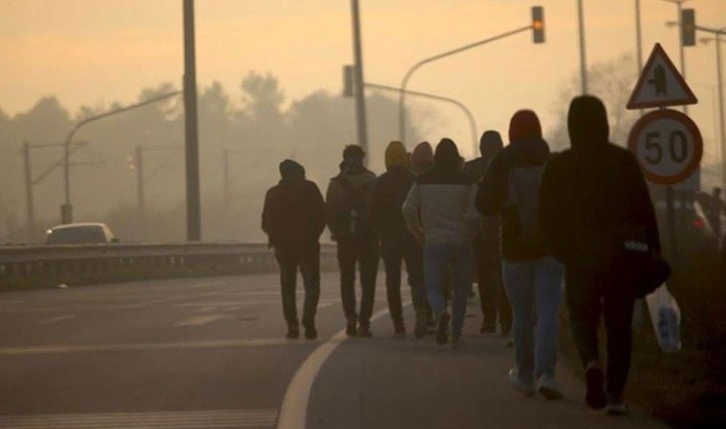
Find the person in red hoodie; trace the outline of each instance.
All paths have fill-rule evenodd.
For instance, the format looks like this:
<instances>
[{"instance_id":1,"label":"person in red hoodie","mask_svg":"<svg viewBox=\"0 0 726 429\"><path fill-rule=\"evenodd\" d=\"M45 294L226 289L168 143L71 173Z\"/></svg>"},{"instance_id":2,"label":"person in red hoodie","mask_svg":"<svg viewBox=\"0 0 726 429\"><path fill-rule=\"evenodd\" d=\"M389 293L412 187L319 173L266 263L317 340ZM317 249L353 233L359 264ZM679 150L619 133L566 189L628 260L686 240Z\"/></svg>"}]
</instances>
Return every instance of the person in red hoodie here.
<instances>
[{"instance_id":1,"label":"person in red hoodie","mask_svg":"<svg viewBox=\"0 0 726 429\"><path fill-rule=\"evenodd\" d=\"M270 246L274 248L276 257L280 268L281 290L284 316L288 326L287 339L295 339L299 337L299 324L297 316L296 293L296 279L298 266L302 274L305 291L302 322L307 340L317 338L315 319L320 290L320 255L319 238L325 227L325 203L319 189L315 183L305 179L305 169L293 160L284 160L279 167L282 179L266 193L262 217L262 228L269 238Z\"/></svg>"}]
</instances>

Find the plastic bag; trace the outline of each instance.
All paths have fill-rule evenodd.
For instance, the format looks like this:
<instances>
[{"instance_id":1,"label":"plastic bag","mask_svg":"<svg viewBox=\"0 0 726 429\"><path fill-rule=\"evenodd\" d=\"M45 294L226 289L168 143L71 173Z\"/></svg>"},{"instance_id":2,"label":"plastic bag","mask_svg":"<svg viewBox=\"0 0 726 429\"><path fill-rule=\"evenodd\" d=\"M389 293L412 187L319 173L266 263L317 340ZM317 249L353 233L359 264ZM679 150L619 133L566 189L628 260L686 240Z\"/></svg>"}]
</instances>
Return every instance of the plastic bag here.
<instances>
[{"instance_id":1,"label":"plastic bag","mask_svg":"<svg viewBox=\"0 0 726 429\"><path fill-rule=\"evenodd\" d=\"M681 350L680 324L681 316L679 307L675 299L668 290L665 283L652 293L645 297L648 307L652 323L659 345L662 351L667 354L675 353Z\"/></svg>"}]
</instances>

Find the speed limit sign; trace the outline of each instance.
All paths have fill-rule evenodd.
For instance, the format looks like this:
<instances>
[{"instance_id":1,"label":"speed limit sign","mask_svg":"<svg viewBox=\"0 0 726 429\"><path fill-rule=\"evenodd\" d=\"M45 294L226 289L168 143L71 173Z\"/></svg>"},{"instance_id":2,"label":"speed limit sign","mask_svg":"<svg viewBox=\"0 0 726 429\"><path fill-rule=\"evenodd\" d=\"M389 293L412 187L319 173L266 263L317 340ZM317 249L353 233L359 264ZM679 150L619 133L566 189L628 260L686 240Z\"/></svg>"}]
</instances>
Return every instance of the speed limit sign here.
<instances>
[{"instance_id":1,"label":"speed limit sign","mask_svg":"<svg viewBox=\"0 0 726 429\"><path fill-rule=\"evenodd\" d=\"M696 124L686 115L678 111L665 109L651 112L639 119L631 130L628 140L629 149L637 158L643 170L645 177L651 182L663 185L674 185L688 178L698 167L702 158L703 150L702 136Z\"/></svg>"}]
</instances>

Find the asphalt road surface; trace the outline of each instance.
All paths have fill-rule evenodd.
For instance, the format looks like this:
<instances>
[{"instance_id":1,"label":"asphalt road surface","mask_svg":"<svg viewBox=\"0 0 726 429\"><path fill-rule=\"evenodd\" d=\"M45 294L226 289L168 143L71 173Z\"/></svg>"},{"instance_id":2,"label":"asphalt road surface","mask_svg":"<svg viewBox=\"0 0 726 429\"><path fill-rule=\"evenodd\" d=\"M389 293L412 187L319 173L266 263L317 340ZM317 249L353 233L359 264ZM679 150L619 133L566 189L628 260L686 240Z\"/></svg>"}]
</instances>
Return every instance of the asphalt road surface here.
<instances>
[{"instance_id":1,"label":"asphalt road surface","mask_svg":"<svg viewBox=\"0 0 726 429\"><path fill-rule=\"evenodd\" d=\"M464 349L437 346L432 339L394 339L391 321L387 314L382 275L379 279L372 339L348 339L341 333L344 325L336 274L323 274L317 341L285 340L277 275L171 280L0 293L0 428L52 429L269 428L305 429L410 428L420 429L457 428L659 428L666 427L635 411L626 418L610 417L583 408L582 385L562 367L557 374L567 398L551 403L541 398L526 398L509 388L505 377L512 360L512 350L499 335L479 335L480 314L477 306L469 306ZM412 327L411 306L406 307L407 324Z\"/></svg>"}]
</instances>

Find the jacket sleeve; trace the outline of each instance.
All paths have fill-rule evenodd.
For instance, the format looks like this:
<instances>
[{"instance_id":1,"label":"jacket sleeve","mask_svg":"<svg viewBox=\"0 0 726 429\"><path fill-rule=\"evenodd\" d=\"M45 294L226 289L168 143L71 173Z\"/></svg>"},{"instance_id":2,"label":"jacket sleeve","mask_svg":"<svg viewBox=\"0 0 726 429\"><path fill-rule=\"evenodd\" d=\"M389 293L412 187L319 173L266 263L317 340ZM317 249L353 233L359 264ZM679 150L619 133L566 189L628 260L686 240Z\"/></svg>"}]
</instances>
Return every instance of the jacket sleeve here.
<instances>
[{"instance_id":1,"label":"jacket sleeve","mask_svg":"<svg viewBox=\"0 0 726 429\"><path fill-rule=\"evenodd\" d=\"M420 234L422 232L422 228L420 220L420 197L418 184L414 183L411 187L403 204L402 209L402 213L407 226L410 230L416 234Z\"/></svg>"},{"instance_id":2,"label":"jacket sleeve","mask_svg":"<svg viewBox=\"0 0 726 429\"><path fill-rule=\"evenodd\" d=\"M476 197L478 192L478 188L476 184L471 184L468 189L467 202L467 206L465 214L465 219L467 220L472 238L479 230L481 217L475 206Z\"/></svg>"},{"instance_id":3,"label":"jacket sleeve","mask_svg":"<svg viewBox=\"0 0 726 429\"><path fill-rule=\"evenodd\" d=\"M497 156L487 170L479 185L478 191L476 197L476 207L480 214L484 216L493 216L501 213L508 196L508 168L507 152L505 151Z\"/></svg>"},{"instance_id":4,"label":"jacket sleeve","mask_svg":"<svg viewBox=\"0 0 726 429\"><path fill-rule=\"evenodd\" d=\"M326 206L322 195L318 187L314 182L310 182L310 196L311 200L310 202L312 211L311 211L314 228L316 236L319 237L324 231L326 224Z\"/></svg>"},{"instance_id":5,"label":"jacket sleeve","mask_svg":"<svg viewBox=\"0 0 726 429\"><path fill-rule=\"evenodd\" d=\"M268 240L271 239L273 228L274 228L272 218L271 220L270 199L272 188L266 192L264 204L262 214L262 229L268 236Z\"/></svg>"},{"instance_id":6,"label":"jacket sleeve","mask_svg":"<svg viewBox=\"0 0 726 429\"><path fill-rule=\"evenodd\" d=\"M656 251L660 253L661 249L661 244L655 212L648 188L641 170L635 158L630 152L626 152L625 157L626 161L622 173L626 178L630 192L629 199L633 220L644 227L650 243L655 247Z\"/></svg>"}]
</instances>

